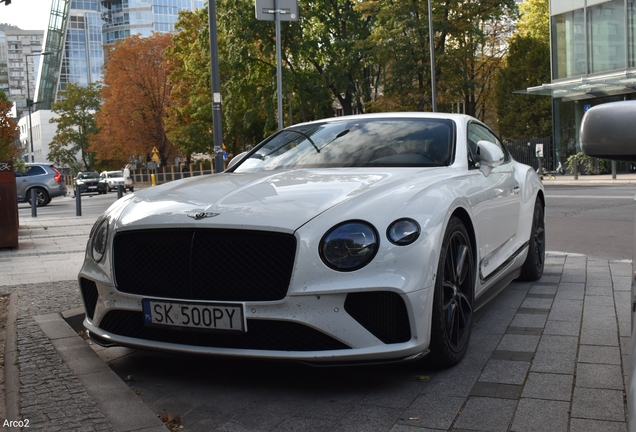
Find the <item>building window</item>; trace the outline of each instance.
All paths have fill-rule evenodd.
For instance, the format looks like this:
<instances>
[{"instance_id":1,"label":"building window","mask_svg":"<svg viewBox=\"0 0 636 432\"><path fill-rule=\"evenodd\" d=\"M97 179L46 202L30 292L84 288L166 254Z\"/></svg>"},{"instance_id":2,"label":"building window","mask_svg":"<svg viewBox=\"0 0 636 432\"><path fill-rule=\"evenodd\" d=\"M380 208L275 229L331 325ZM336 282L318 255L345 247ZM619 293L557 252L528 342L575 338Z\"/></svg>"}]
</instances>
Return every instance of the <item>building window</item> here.
<instances>
[{"instance_id":1,"label":"building window","mask_svg":"<svg viewBox=\"0 0 636 432\"><path fill-rule=\"evenodd\" d=\"M589 73L595 73L620 69L627 67L626 54L626 43L625 20L624 14L625 6L624 0L613 0L613 1L593 6L587 8L588 50Z\"/></svg>"},{"instance_id":2,"label":"building window","mask_svg":"<svg viewBox=\"0 0 636 432\"><path fill-rule=\"evenodd\" d=\"M584 8L560 14L552 17L553 70L553 79L565 78L584 75L586 74L585 39L585 21Z\"/></svg>"},{"instance_id":3,"label":"building window","mask_svg":"<svg viewBox=\"0 0 636 432\"><path fill-rule=\"evenodd\" d=\"M628 36L629 40L628 44L629 50L629 67L633 67L636 66L636 0L627 0L627 14Z\"/></svg>"}]
</instances>

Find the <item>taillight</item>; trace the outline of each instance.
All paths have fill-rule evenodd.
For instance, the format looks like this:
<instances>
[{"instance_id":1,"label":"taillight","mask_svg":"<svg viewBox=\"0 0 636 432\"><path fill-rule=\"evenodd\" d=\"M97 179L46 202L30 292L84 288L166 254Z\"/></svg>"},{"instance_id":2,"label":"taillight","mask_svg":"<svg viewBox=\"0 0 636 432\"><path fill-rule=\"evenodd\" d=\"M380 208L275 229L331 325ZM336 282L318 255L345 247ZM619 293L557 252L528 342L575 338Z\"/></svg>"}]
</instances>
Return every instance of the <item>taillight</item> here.
<instances>
[{"instance_id":1,"label":"taillight","mask_svg":"<svg viewBox=\"0 0 636 432\"><path fill-rule=\"evenodd\" d=\"M62 180L62 175L54 166L50 166L50 167L56 174L54 178L57 183L60 183Z\"/></svg>"}]
</instances>

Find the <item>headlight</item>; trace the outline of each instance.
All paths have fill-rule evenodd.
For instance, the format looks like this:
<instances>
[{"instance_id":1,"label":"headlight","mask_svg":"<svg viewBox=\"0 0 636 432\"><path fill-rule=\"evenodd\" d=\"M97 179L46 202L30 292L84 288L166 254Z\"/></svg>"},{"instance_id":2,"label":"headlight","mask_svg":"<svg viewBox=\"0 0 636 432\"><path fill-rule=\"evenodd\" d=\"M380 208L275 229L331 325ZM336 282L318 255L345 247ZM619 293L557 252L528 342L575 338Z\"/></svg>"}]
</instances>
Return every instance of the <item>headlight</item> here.
<instances>
[{"instance_id":1,"label":"headlight","mask_svg":"<svg viewBox=\"0 0 636 432\"><path fill-rule=\"evenodd\" d=\"M394 244L400 246L408 245L416 241L420 234L420 225L414 220L405 218L394 221L387 229L387 238Z\"/></svg>"},{"instance_id":2,"label":"headlight","mask_svg":"<svg viewBox=\"0 0 636 432\"><path fill-rule=\"evenodd\" d=\"M335 270L342 271L353 271L361 268L370 262L377 252L379 244L379 239L375 229L370 224L360 221L350 221L335 226L324 235L319 246L320 250L320 255L324 263L329 267Z\"/></svg>"},{"instance_id":3,"label":"headlight","mask_svg":"<svg viewBox=\"0 0 636 432\"><path fill-rule=\"evenodd\" d=\"M93 234L91 238L91 249L92 257L95 262L100 262L106 250L107 243L108 229L108 219L105 219L98 225Z\"/></svg>"}]
</instances>

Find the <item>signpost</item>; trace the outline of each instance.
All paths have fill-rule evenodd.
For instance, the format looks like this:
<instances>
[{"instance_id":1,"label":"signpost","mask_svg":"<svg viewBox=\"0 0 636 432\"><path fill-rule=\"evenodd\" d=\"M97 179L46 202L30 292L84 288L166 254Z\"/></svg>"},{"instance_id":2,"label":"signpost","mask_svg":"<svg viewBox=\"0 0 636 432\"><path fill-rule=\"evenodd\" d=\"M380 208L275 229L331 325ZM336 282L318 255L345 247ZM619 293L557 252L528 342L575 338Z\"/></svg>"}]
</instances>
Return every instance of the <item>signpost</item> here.
<instances>
[{"instance_id":1,"label":"signpost","mask_svg":"<svg viewBox=\"0 0 636 432\"><path fill-rule=\"evenodd\" d=\"M255 0L256 20L275 20L276 24L276 36L277 78L278 121L278 128L280 131L283 127L282 88L282 71L281 50L280 21L298 21L298 9L297 0Z\"/></svg>"}]
</instances>

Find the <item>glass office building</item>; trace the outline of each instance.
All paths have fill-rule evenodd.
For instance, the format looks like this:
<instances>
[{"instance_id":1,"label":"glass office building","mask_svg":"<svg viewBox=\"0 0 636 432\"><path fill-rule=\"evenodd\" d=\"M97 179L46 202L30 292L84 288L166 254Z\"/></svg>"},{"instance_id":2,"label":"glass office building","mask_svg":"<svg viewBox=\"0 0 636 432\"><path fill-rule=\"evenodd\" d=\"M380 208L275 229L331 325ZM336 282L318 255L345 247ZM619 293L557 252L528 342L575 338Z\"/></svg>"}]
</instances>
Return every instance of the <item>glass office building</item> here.
<instances>
[{"instance_id":1,"label":"glass office building","mask_svg":"<svg viewBox=\"0 0 636 432\"><path fill-rule=\"evenodd\" d=\"M592 106L613 101L636 99L636 0L550 0L552 83L527 89L528 94L551 96L553 100L553 125L554 149L559 150L562 162L569 156L580 151L579 132L583 114Z\"/></svg>"},{"instance_id":2,"label":"glass office building","mask_svg":"<svg viewBox=\"0 0 636 432\"><path fill-rule=\"evenodd\" d=\"M173 32L180 10L193 10L204 6L204 0L53 0L49 25L46 35L45 50L53 53L44 58L36 97L41 103L38 109L50 109L52 103L57 100L59 92L65 89L67 83L72 82L84 85L101 80L104 61L104 47L134 34L149 36L154 32Z\"/></svg>"}]
</instances>

